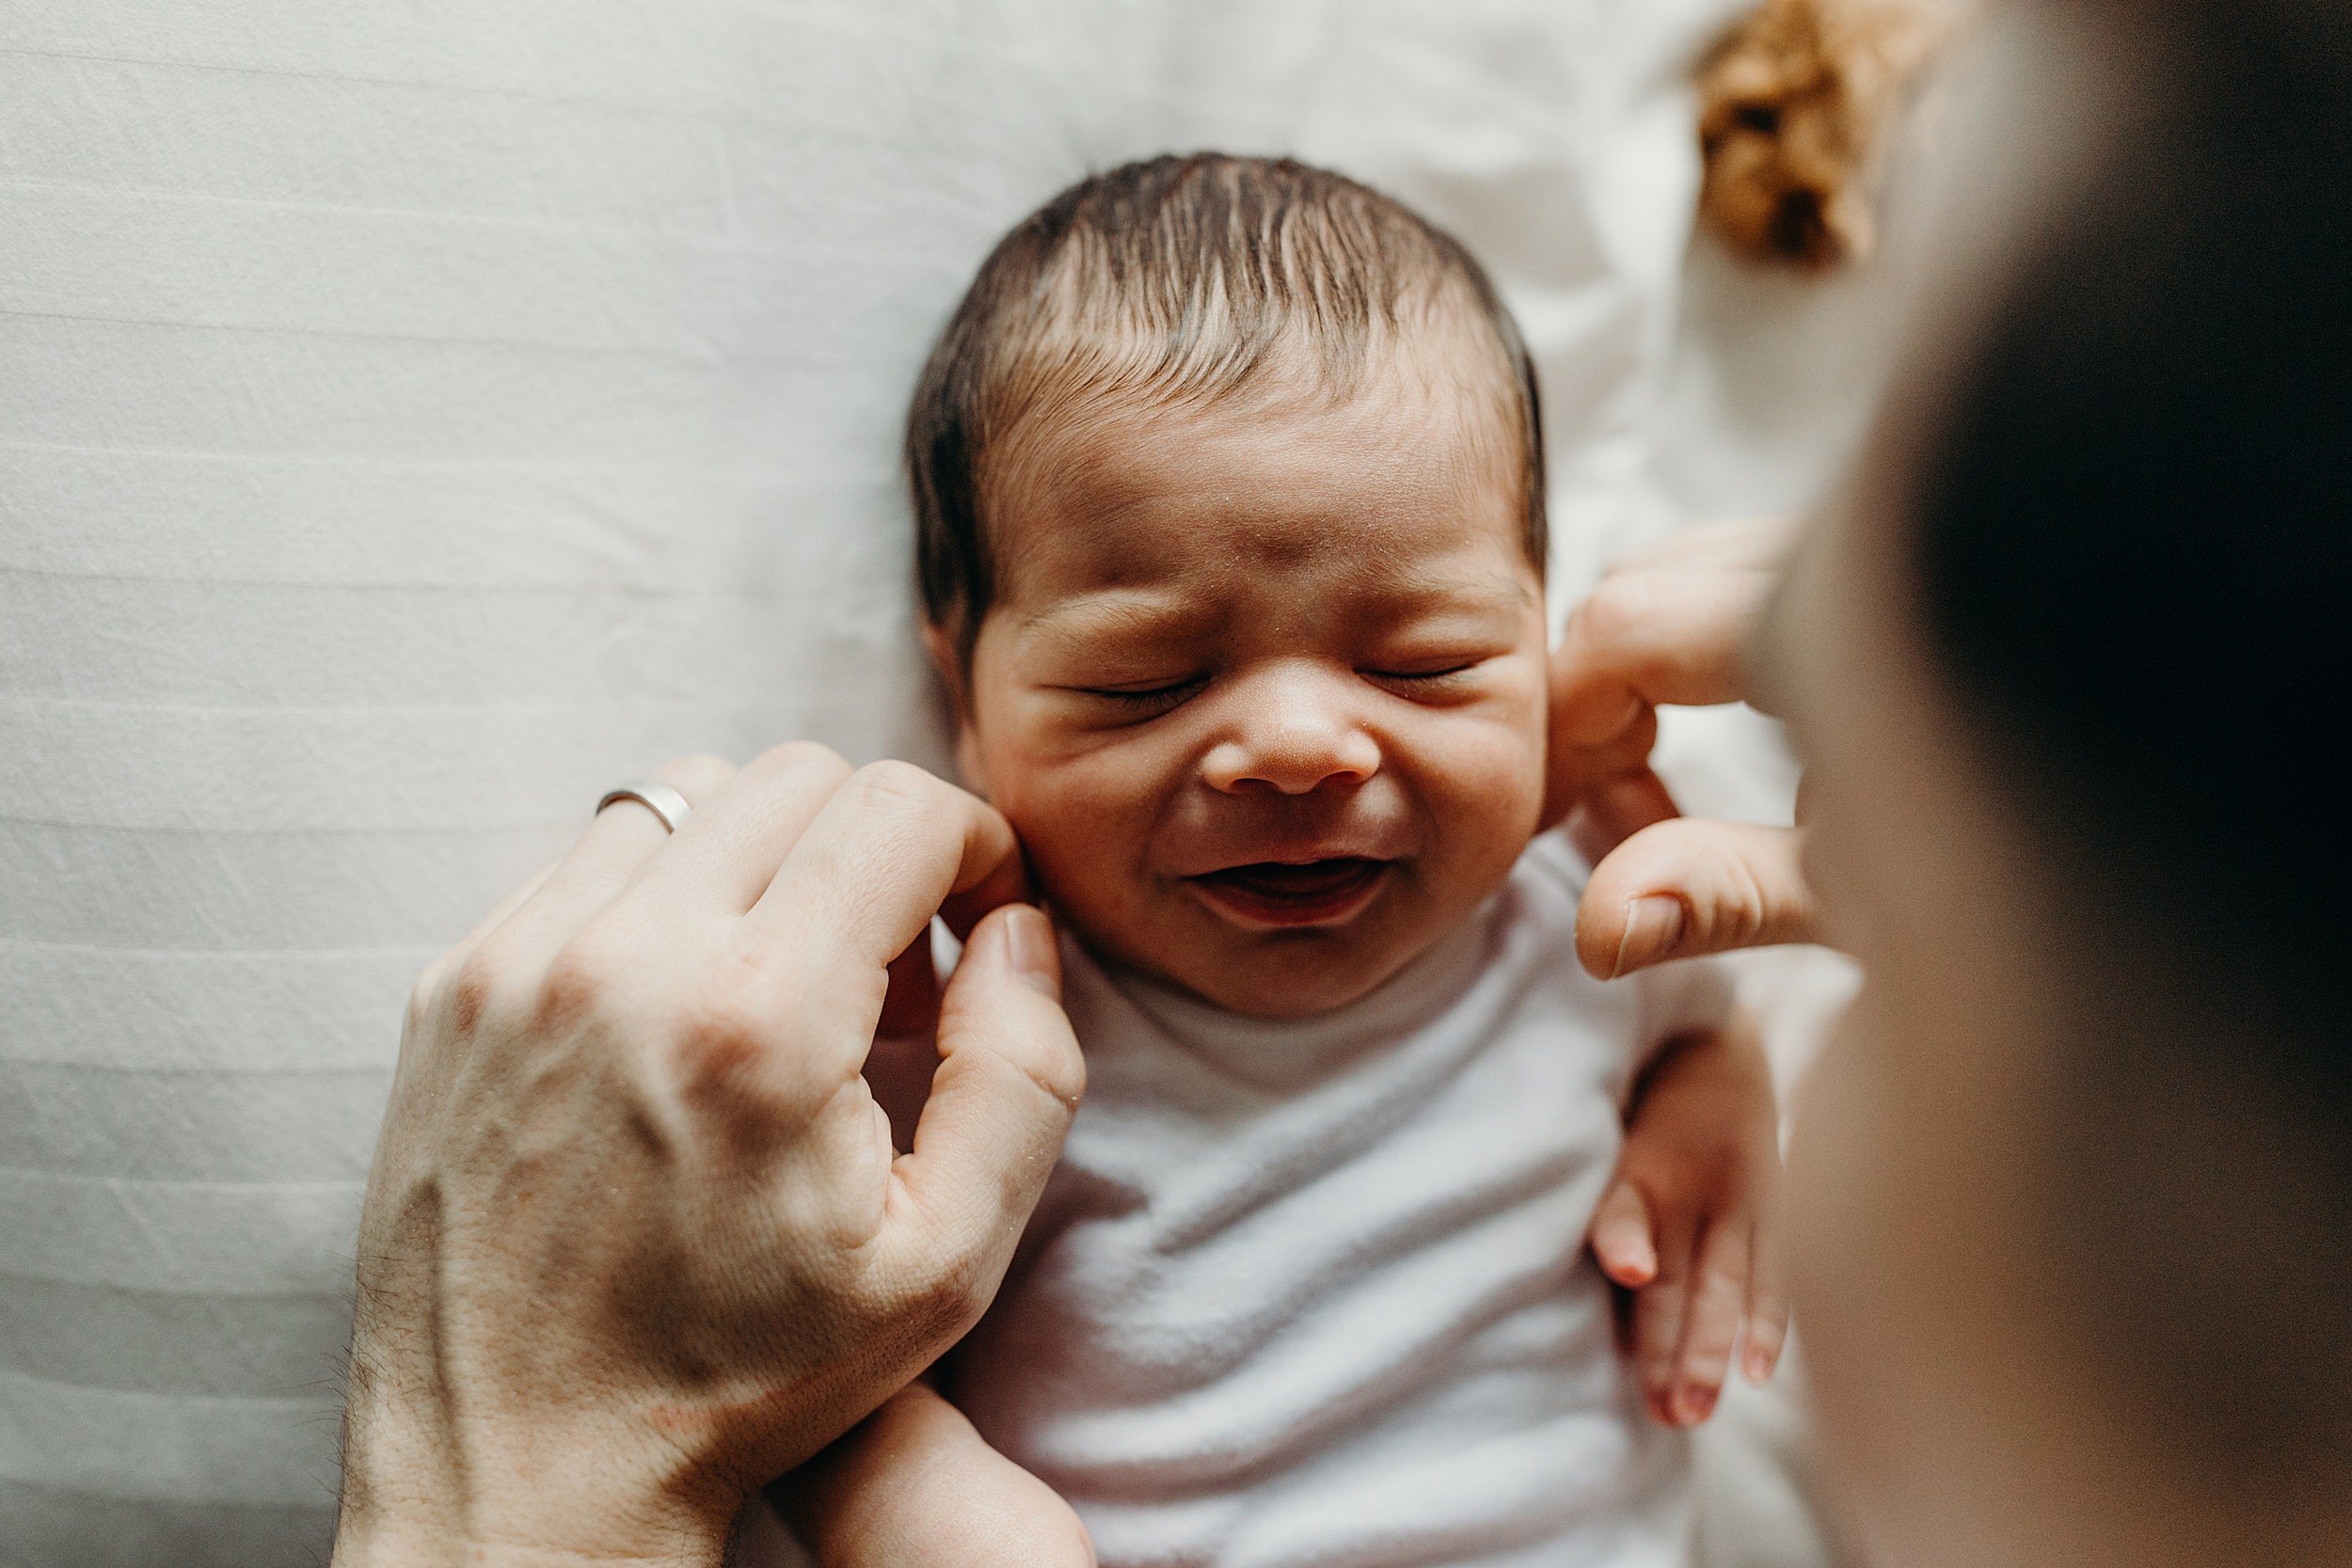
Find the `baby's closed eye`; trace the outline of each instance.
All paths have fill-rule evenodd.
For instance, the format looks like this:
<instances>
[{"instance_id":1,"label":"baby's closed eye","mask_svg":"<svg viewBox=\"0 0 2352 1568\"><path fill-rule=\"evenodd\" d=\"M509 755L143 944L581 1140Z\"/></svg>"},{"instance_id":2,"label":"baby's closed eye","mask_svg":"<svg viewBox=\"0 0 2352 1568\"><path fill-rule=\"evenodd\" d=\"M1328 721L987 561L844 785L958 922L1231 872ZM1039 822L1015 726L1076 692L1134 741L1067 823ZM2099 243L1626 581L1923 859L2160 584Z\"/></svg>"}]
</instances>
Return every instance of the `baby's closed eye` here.
<instances>
[{"instance_id":1,"label":"baby's closed eye","mask_svg":"<svg viewBox=\"0 0 2352 1568\"><path fill-rule=\"evenodd\" d=\"M1426 701L1474 692L1494 661L1508 655L1509 649L1479 649L1383 654L1358 667L1359 676L1406 697Z\"/></svg>"},{"instance_id":2,"label":"baby's closed eye","mask_svg":"<svg viewBox=\"0 0 2352 1568\"><path fill-rule=\"evenodd\" d=\"M1207 673L1193 673L1181 676L1150 678L1137 682L1103 686L1072 685L1059 688L1061 691L1137 716L1151 716L1172 709L1209 685Z\"/></svg>"}]
</instances>

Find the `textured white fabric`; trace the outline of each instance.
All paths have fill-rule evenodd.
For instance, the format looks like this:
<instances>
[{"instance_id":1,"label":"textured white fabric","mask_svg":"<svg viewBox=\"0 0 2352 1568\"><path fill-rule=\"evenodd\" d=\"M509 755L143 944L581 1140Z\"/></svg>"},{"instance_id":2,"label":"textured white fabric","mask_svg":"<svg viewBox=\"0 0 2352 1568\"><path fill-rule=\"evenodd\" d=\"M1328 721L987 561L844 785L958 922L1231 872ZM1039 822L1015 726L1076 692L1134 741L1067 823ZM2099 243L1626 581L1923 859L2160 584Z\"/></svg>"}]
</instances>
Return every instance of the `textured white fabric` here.
<instances>
[{"instance_id":1,"label":"textured white fabric","mask_svg":"<svg viewBox=\"0 0 2352 1568\"><path fill-rule=\"evenodd\" d=\"M911 641L894 432L926 340L996 233L1085 168L1175 145L1296 151L1379 182L1455 229L1492 264L1543 363L1565 582L1575 583L1631 524L1694 178L1685 65L1725 0L0 0L0 1560L12 1563L310 1563L326 1540L353 1222L410 974L573 832L601 789L690 747L742 755L777 737L815 734L854 753L941 758Z\"/></svg>"},{"instance_id":2,"label":"textured white fabric","mask_svg":"<svg viewBox=\"0 0 2352 1568\"><path fill-rule=\"evenodd\" d=\"M1086 1522L1104 1568L1416 1568L1445 1563L1479 1568L1677 1568L1691 1560L1688 1440L1650 1420L1614 1334L1611 1294L1582 1241L1619 1149L1622 1100L1640 1059L1665 1035L1723 1021L1730 995L1720 971L1704 961L1674 964L1617 986L1591 980L1574 958L1574 920L1585 869L1557 835L1546 835L1473 920L1367 999L1297 1022L1245 1020L1133 974L1106 973L1071 944L1066 995L1089 1063L1089 1092L998 1303L954 1357L947 1387L985 1438L1071 1500Z\"/></svg>"}]
</instances>

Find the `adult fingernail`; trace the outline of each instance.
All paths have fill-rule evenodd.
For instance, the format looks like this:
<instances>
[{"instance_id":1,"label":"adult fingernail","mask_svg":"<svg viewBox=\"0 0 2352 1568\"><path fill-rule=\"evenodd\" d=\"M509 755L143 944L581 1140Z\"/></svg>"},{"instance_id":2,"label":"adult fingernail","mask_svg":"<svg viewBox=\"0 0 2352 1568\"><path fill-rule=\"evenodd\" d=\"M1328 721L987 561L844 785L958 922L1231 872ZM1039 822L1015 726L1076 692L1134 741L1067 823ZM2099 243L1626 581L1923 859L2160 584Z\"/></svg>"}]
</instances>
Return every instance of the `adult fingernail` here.
<instances>
[{"instance_id":1,"label":"adult fingernail","mask_svg":"<svg viewBox=\"0 0 2352 1568\"><path fill-rule=\"evenodd\" d=\"M1773 1370L1772 1361L1769 1353L1760 1347L1751 1347L1746 1351L1744 1358L1744 1372L1750 1382L1760 1386L1769 1380Z\"/></svg>"},{"instance_id":2,"label":"adult fingernail","mask_svg":"<svg viewBox=\"0 0 2352 1568\"><path fill-rule=\"evenodd\" d=\"M1035 907L1018 905L1010 907L1003 918L1009 964L1023 981L1058 1003L1060 996L1060 969L1057 947L1050 920Z\"/></svg>"},{"instance_id":3,"label":"adult fingernail","mask_svg":"<svg viewBox=\"0 0 2352 1568\"><path fill-rule=\"evenodd\" d=\"M1712 1414L1718 1397L1713 1390L1692 1387L1684 1390L1680 1397L1677 1413L1683 1424L1695 1425L1702 1423Z\"/></svg>"},{"instance_id":4,"label":"adult fingernail","mask_svg":"<svg viewBox=\"0 0 2352 1568\"><path fill-rule=\"evenodd\" d=\"M1623 1281L1629 1288L1643 1288L1654 1282L1658 1273L1658 1264L1654 1255L1648 1252L1628 1253L1621 1262L1624 1277Z\"/></svg>"},{"instance_id":5,"label":"adult fingernail","mask_svg":"<svg viewBox=\"0 0 2352 1568\"><path fill-rule=\"evenodd\" d=\"M1638 1288L1648 1285L1656 1275L1656 1259L1648 1248L1637 1243L1619 1241L1613 1244L1603 1259L1606 1270L1616 1283L1629 1288Z\"/></svg>"},{"instance_id":6,"label":"adult fingernail","mask_svg":"<svg viewBox=\"0 0 2352 1568\"><path fill-rule=\"evenodd\" d=\"M1681 899L1668 895L1648 895L1630 900L1627 906L1625 925L1612 978L1669 958L1683 937L1686 916Z\"/></svg>"}]
</instances>

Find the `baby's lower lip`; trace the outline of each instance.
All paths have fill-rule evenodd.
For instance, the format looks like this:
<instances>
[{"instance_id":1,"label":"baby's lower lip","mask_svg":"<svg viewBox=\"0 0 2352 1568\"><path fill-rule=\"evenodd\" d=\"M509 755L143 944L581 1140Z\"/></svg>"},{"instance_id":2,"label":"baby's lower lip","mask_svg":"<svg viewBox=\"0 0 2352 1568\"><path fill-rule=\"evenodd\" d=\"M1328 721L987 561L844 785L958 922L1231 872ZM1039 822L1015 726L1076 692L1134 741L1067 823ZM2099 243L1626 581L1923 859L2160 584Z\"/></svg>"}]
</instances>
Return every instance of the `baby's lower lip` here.
<instances>
[{"instance_id":1,"label":"baby's lower lip","mask_svg":"<svg viewBox=\"0 0 2352 1568\"><path fill-rule=\"evenodd\" d=\"M1216 912L1243 925L1258 927L1287 927L1340 924L1361 911L1384 884L1391 862L1349 856L1297 864L1263 863L1232 867L1185 879L1196 895Z\"/></svg>"}]
</instances>

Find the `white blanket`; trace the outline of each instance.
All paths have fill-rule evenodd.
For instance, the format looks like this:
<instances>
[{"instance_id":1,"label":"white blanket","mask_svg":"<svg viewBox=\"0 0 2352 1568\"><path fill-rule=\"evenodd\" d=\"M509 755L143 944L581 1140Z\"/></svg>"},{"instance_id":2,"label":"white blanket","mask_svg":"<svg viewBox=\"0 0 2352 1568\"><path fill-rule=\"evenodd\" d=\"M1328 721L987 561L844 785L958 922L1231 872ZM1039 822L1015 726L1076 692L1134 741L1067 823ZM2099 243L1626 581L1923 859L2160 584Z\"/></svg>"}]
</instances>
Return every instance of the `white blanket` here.
<instances>
[{"instance_id":1,"label":"white blanket","mask_svg":"<svg viewBox=\"0 0 2352 1568\"><path fill-rule=\"evenodd\" d=\"M409 975L508 886L566 844L600 788L690 747L743 755L783 736L942 760L911 637L896 432L914 365L976 261L1002 228L1082 171L1169 146L1293 151L1370 178L1458 230L1493 268L1542 359L1564 586L1660 510L1644 476L1695 178L1686 67L1728 0L0 0L0 1560L46 1565L311 1563L328 1534L353 1224Z\"/></svg>"}]
</instances>

